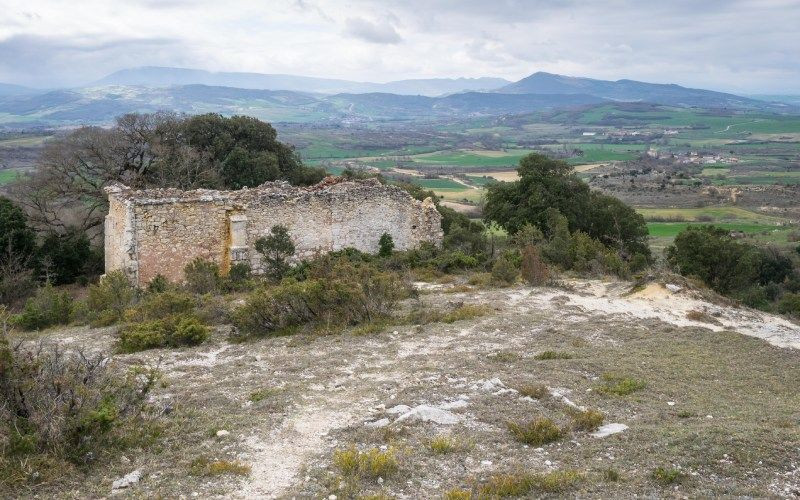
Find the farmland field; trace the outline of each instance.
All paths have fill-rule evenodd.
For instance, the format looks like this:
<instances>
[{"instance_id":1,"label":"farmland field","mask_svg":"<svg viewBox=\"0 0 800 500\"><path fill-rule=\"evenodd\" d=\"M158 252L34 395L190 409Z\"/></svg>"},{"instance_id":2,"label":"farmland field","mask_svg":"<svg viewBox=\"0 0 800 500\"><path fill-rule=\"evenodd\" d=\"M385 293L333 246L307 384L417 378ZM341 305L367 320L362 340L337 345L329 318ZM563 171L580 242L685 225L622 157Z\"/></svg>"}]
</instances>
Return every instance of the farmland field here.
<instances>
[{"instance_id":1,"label":"farmland field","mask_svg":"<svg viewBox=\"0 0 800 500\"><path fill-rule=\"evenodd\" d=\"M709 218L715 221L725 221L738 220L750 222L757 221L776 224L783 222L785 220L778 217L764 215L738 207L705 207L703 208L640 208L636 211L644 216L646 220L651 220L655 218L674 219L682 221L697 221L703 218Z\"/></svg>"},{"instance_id":2,"label":"farmland field","mask_svg":"<svg viewBox=\"0 0 800 500\"><path fill-rule=\"evenodd\" d=\"M522 157L533 151L531 150L508 150L504 151L459 151L439 152L417 155L410 158L415 163L430 165L457 166L468 167L499 167L516 166Z\"/></svg>"},{"instance_id":3,"label":"farmland field","mask_svg":"<svg viewBox=\"0 0 800 500\"><path fill-rule=\"evenodd\" d=\"M458 182L448 179L438 178L436 179L415 179L414 182L422 187L436 191L462 191L472 189Z\"/></svg>"},{"instance_id":4,"label":"farmland field","mask_svg":"<svg viewBox=\"0 0 800 500\"><path fill-rule=\"evenodd\" d=\"M17 176L21 173L19 169L6 169L4 170L0 170L0 186L8 184L16 180Z\"/></svg>"}]
</instances>

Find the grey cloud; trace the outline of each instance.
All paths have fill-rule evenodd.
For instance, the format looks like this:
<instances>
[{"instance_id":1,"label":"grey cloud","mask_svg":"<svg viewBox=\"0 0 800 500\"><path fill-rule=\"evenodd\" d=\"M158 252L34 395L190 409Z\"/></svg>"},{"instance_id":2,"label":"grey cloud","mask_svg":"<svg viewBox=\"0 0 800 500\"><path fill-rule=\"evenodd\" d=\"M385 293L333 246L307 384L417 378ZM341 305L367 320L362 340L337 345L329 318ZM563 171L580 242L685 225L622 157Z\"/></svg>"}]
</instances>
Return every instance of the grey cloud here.
<instances>
[{"instance_id":1,"label":"grey cloud","mask_svg":"<svg viewBox=\"0 0 800 500\"><path fill-rule=\"evenodd\" d=\"M358 17L356 18L348 18L345 23L345 33L350 36L372 43L381 44L396 44L401 42L402 38L396 30L393 25L386 21L378 23L369 21L363 18Z\"/></svg>"},{"instance_id":2,"label":"grey cloud","mask_svg":"<svg viewBox=\"0 0 800 500\"><path fill-rule=\"evenodd\" d=\"M0 41L0 81L16 83L41 88L82 85L101 77L110 72L122 68L142 65L143 60L154 63L174 64L180 62L183 52L180 42L166 38L134 39L111 39L99 40L95 37L46 37L26 35L16 35Z\"/></svg>"}]
</instances>

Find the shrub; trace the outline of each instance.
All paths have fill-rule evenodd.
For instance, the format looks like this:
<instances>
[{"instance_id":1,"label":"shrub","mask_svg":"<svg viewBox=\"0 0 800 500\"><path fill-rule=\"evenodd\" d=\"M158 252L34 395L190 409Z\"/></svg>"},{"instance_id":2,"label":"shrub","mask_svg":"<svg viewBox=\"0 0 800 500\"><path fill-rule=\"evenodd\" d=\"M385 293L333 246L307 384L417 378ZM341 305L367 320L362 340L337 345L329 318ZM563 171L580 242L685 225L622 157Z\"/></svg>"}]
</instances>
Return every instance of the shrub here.
<instances>
[{"instance_id":1,"label":"shrub","mask_svg":"<svg viewBox=\"0 0 800 500\"><path fill-rule=\"evenodd\" d=\"M27 300L22 312L15 319L15 323L21 328L27 330L36 330L56 325L68 324L74 308L73 300L67 292L59 292L49 283L43 287L39 288L34 296Z\"/></svg>"},{"instance_id":2,"label":"shrub","mask_svg":"<svg viewBox=\"0 0 800 500\"><path fill-rule=\"evenodd\" d=\"M38 456L41 463L64 460L79 464L85 463L111 447L120 447L132 442L124 436L142 431L141 425L146 413L145 401L158 376L156 371L149 369L135 369L123 377L116 373L106 358L77 351L68 351L54 344L10 347L6 339L0 336L0 427L13 444L3 450L7 460L0 475L19 481L42 479L41 470L30 471L24 464Z\"/></svg>"},{"instance_id":3,"label":"shrub","mask_svg":"<svg viewBox=\"0 0 800 500\"><path fill-rule=\"evenodd\" d=\"M193 316L185 314L175 314L162 319L151 320L127 325L120 333L118 348L122 352L135 352L154 348L188 346L198 345L207 339L209 335L209 329Z\"/></svg>"},{"instance_id":4,"label":"shrub","mask_svg":"<svg viewBox=\"0 0 800 500\"><path fill-rule=\"evenodd\" d=\"M27 260L35 250L35 243L36 236L34 232L28 225L27 217L22 209L7 198L0 196L0 265L6 260L13 257L18 257L23 260Z\"/></svg>"},{"instance_id":5,"label":"shrub","mask_svg":"<svg viewBox=\"0 0 800 500\"><path fill-rule=\"evenodd\" d=\"M573 427L576 429L586 431L594 431L601 426L604 420L604 414L596 410L588 409L590 410L580 411L580 410L572 412L571 416L573 421Z\"/></svg>"},{"instance_id":6,"label":"shrub","mask_svg":"<svg viewBox=\"0 0 800 500\"><path fill-rule=\"evenodd\" d=\"M252 277L252 271L249 264L240 262L232 265L225 281L225 289L231 291L242 291L250 288L250 281Z\"/></svg>"},{"instance_id":7,"label":"shrub","mask_svg":"<svg viewBox=\"0 0 800 500\"><path fill-rule=\"evenodd\" d=\"M165 292L170 289L171 285L168 279L164 276L158 273L148 284L147 288L147 292L152 293L161 293Z\"/></svg>"},{"instance_id":8,"label":"shrub","mask_svg":"<svg viewBox=\"0 0 800 500\"><path fill-rule=\"evenodd\" d=\"M515 282L519 273L517 268L511 260L507 256L498 257L493 264L491 273L493 280L497 283L509 285Z\"/></svg>"},{"instance_id":9,"label":"shrub","mask_svg":"<svg viewBox=\"0 0 800 500\"><path fill-rule=\"evenodd\" d=\"M433 265L439 270L443 272L451 272L461 270L472 269L478 266L479 262L477 258L471 255L469 255L459 250L453 251L443 252L434 259L433 260Z\"/></svg>"},{"instance_id":10,"label":"shrub","mask_svg":"<svg viewBox=\"0 0 800 500\"><path fill-rule=\"evenodd\" d=\"M155 294L146 294L136 306L127 310L124 314L125 321L130 322L142 322L162 319L173 315L188 314L194 314L198 303L198 299L188 293L176 290Z\"/></svg>"},{"instance_id":11,"label":"shrub","mask_svg":"<svg viewBox=\"0 0 800 500\"><path fill-rule=\"evenodd\" d=\"M776 305L776 309L779 313L797 316L800 316L800 294L796 293L785 293L781 298Z\"/></svg>"},{"instance_id":12,"label":"shrub","mask_svg":"<svg viewBox=\"0 0 800 500\"><path fill-rule=\"evenodd\" d=\"M663 486L667 486L681 482L686 477L680 470L673 468L657 467L659 468L654 469L651 476L656 482Z\"/></svg>"},{"instance_id":13,"label":"shrub","mask_svg":"<svg viewBox=\"0 0 800 500\"><path fill-rule=\"evenodd\" d=\"M197 345L205 341L209 335L209 329L196 318L189 316L181 317L177 322L173 332L169 339L169 343L174 346L186 345L189 346Z\"/></svg>"},{"instance_id":14,"label":"shrub","mask_svg":"<svg viewBox=\"0 0 800 500\"><path fill-rule=\"evenodd\" d=\"M351 478L387 478L396 472L398 468L398 463L393 449L389 449L385 451L381 451L375 448L362 452L357 450L354 446L343 450L335 450L333 458L333 463L339 469L343 476Z\"/></svg>"},{"instance_id":15,"label":"shrub","mask_svg":"<svg viewBox=\"0 0 800 500\"><path fill-rule=\"evenodd\" d=\"M381 257L388 257L392 255L395 246L391 235L387 233L383 233L380 238L379 243L379 250L378 255Z\"/></svg>"},{"instance_id":16,"label":"shrub","mask_svg":"<svg viewBox=\"0 0 800 500\"><path fill-rule=\"evenodd\" d=\"M89 287L86 305L88 309L90 319L95 326L107 326L120 320L126 308L131 305L135 297L135 292L128 279L122 271L115 271L108 274L98 283Z\"/></svg>"},{"instance_id":17,"label":"shrub","mask_svg":"<svg viewBox=\"0 0 800 500\"><path fill-rule=\"evenodd\" d=\"M92 247L89 238L85 233L75 229L70 229L62 234L51 233L45 236L40 247L38 258L42 268L41 273L46 280L57 285L72 283L88 277L96 276L102 272L103 266L103 257L102 250Z\"/></svg>"},{"instance_id":18,"label":"shrub","mask_svg":"<svg viewBox=\"0 0 800 500\"><path fill-rule=\"evenodd\" d=\"M532 245L527 245L522 249L521 269L521 273L524 280L533 286L541 286L547 283L549 276L549 269L542 259L538 248Z\"/></svg>"},{"instance_id":19,"label":"shrub","mask_svg":"<svg viewBox=\"0 0 800 500\"><path fill-rule=\"evenodd\" d=\"M28 297L37 286L33 270L28 267L30 263L27 256L19 254L3 255L3 250L0 248L0 304L10 304L18 300Z\"/></svg>"},{"instance_id":20,"label":"shrub","mask_svg":"<svg viewBox=\"0 0 800 500\"><path fill-rule=\"evenodd\" d=\"M214 293L218 291L221 283L219 271L219 266L215 263L199 258L197 258L185 266L184 272L186 288L191 292L199 294Z\"/></svg>"},{"instance_id":21,"label":"shrub","mask_svg":"<svg viewBox=\"0 0 800 500\"><path fill-rule=\"evenodd\" d=\"M215 325L230 324L232 320L230 307L224 296L206 294L197 298L197 306L192 314L198 318L203 323L209 325Z\"/></svg>"},{"instance_id":22,"label":"shrub","mask_svg":"<svg viewBox=\"0 0 800 500\"><path fill-rule=\"evenodd\" d=\"M408 287L396 273L379 271L374 265L362 262L352 262L341 256L327 256L310 263L306 273L308 278L302 282L289 277L279 285L271 288L261 288L251 293L243 306L233 312L234 325L245 333L255 335L267 335L303 325L352 325L379 320L387 317L398 300L408 295Z\"/></svg>"},{"instance_id":23,"label":"shrub","mask_svg":"<svg viewBox=\"0 0 800 500\"><path fill-rule=\"evenodd\" d=\"M281 280L289 269L288 259L295 254L295 247L289 235L288 230L285 226L276 225L272 227L268 236L259 238L255 243L255 248L263 257L267 273L271 277L276 280Z\"/></svg>"},{"instance_id":24,"label":"shrub","mask_svg":"<svg viewBox=\"0 0 800 500\"><path fill-rule=\"evenodd\" d=\"M563 432L551 419L542 417L523 423L509 422L508 427L513 436L519 441L525 444L539 446L555 441L563 437Z\"/></svg>"},{"instance_id":25,"label":"shrub","mask_svg":"<svg viewBox=\"0 0 800 500\"><path fill-rule=\"evenodd\" d=\"M667 258L670 265L684 276L696 276L715 291L724 294L738 294L751 305L762 308L769 299L765 294L766 290L755 287L762 287L772 283L779 284L792 277L792 261L780 252L770 248L760 248L750 244L737 241L726 230L712 226L691 226L677 235L673 244L667 248Z\"/></svg>"},{"instance_id":26,"label":"shrub","mask_svg":"<svg viewBox=\"0 0 800 500\"><path fill-rule=\"evenodd\" d=\"M168 334L165 322L157 320L133 324L127 326L120 332L119 345L120 352L134 352L163 347L167 345L167 338Z\"/></svg>"}]
</instances>

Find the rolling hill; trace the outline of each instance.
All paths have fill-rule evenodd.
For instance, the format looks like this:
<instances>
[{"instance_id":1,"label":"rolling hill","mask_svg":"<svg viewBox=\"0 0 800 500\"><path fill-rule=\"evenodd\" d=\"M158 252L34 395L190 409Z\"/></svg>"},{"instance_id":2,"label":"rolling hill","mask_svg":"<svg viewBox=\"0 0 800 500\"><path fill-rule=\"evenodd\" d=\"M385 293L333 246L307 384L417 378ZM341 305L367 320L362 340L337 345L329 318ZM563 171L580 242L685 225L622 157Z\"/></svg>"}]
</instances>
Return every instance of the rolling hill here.
<instances>
[{"instance_id":1,"label":"rolling hill","mask_svg":"<svg viewBox=\"0 0 800 500\"><path fill-rule=\"evenodd\" d=\"M129 86L166 87L198 84L210 86L265 90L290 90L294 91L326 94L347 93L368 93L377 92L407 95L418 95L435 96L457 92L496 89L512 82L499 78L446 78L401 80L384 83L359 82L337 79L331 79L282 74L271 74L232 72L215 72L193 69L148 66L117 71L92 84L92 86L120 85Z\"/></svg>"},{"instance_id":2,"label":"rolling hill","mask_svg":"<svg viewBox=\"0 0 800 500\"><path fill-rule=\"evenodd\" d=\"M167 110L192 114L214 112L230 115L243 114L274 122L340 122L418 120L482 116L510 115L557 109L569 110L585 106L612 102L645 105L657 104L678 107L783 113L800 113L800 107L784 102L770 102L713 91L687 88L671 84L654 84L627 80L609 81L571 77L538 72L513 83L493 78L408 80L377 84L287 75L272 75L252 73L214 73L198 70L154 67L118 71L89 87L36 92L13 86L0 86L0 126L106 124L122 113ZM479 91L469 89L484 86L495 89Z\"/></svg>"},{"instance_id":3,"label":"rolling hill","mask_svg":"<svg viewBox=\"0 0 800 500\"><path fill-rule=\"evenodd\" d=\"M763 109L765 102L731 94L707 90L687 88L674 84L656 84L630 80L610 81L560 75L542 72L538 72L516 82L497 89L493 92L509 94L585 94L612 100L634 102L638 101L677 106L693 106L711 108L718 107L744 109Z\"/></svg>"}]
</instances>

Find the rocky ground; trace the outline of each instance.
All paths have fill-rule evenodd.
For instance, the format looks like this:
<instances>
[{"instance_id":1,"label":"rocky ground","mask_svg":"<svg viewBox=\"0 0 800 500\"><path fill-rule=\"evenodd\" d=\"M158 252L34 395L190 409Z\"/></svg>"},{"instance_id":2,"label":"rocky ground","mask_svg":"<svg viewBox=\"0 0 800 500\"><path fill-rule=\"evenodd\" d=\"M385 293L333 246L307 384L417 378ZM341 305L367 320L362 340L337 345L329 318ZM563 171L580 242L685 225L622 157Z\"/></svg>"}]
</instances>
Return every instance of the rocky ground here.
<instances>
[{"instance_id":1,"label":"rocky ground","mask_svg":"<svg viewBox=\"0 0 800 500\"><path fill-rule=\"evenodd\" d=\"M800 326L776 317L707 300L685 285L654 284L631 291L627 282L575 281L558 288L519 287L481 290L453 284L419 284L421 304L432 310L449 310L461 304L487 306L483 316L451 323L391 326L378 333L295 336L231 343L222 330L200 348L150 351L114 357L125 364L158 364L165 376L152 401L164 410L166 424L157 444L146 451L133 451L84 478L75 477L69 487L42 493L60 497L99 497L111 494L113 481L134 473L116 495L138 497L340 498L370 496L382 498L466 498L499 474L512 479L528 473L570 472L572 480L551 489L532 489L528 496L561 495L589 497L672 496L800 496ZM547 416L567 431L562 439L539 447L516 441L507 424ZM353 449L393 456L398 466L371 474L348 474L336 452ZM76 328L47 334L49 340L111 352L115 330ZM599 433L573 428L576 408L595 409L605 416ZM216 461L243 466L216 474L195 474L198 461ZM631 380L636 390L624 396L603 390L620 380ZM656 469L674 472L674 482L655 477ZM524 395L539 383L547 389L536 398Z\"/></svg>"}]
</instances>

